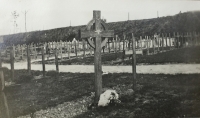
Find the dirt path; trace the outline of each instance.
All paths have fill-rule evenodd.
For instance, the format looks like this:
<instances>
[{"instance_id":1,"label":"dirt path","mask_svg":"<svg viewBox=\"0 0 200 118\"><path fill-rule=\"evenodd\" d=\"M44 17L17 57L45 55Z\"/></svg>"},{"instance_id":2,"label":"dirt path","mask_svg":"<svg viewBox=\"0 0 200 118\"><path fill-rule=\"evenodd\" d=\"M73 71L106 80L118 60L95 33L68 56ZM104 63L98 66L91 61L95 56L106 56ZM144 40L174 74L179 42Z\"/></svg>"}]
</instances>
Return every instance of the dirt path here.
<instances>
[{"instance_id":1,"label":"dirt path","mask_svg":"<svg viewBox=\"0 0 200 118\"><path fill-rule=\"evenodd\" d=\"M148 74L146 73L155 74L175 74L182 73L189 74L200 73L200 64L169 64L165 65L137 65L137 73L141 73ZM59 65L59 68L60 72L64 72L81 73L93 73L94 71L94 66L92 65ZM130 66L102 66L102 69L104 73L131 73L132 71L132 67ZM15 69L27 69L27 65L26 62L18 62L20 63L15 63ZM32 64L32 70L42 70L42 65L40 64ZM46 63L46 71L51 70L56 70L56 66L54 65L47 65ZM8 67L10 70L10 65L8 64L3 64L4 67Z\"/></svg>"}]
</instances>

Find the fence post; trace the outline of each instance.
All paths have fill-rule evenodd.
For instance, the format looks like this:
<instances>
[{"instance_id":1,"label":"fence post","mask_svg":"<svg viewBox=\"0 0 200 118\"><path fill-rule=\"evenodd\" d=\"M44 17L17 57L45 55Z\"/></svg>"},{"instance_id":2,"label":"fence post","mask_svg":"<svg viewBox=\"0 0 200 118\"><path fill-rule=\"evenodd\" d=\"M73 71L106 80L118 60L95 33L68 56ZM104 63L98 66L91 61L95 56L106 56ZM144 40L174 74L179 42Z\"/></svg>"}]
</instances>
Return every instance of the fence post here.
<instances>
[{"instance_id":1,"label":"fence post","mask_svg":"<svg viewBox=\"0 0 200 118\"><path fill-rule=\"evenodd\" d=\"M195 32L194 36L195 34L195 44L197 47L197 33Z\"/></svg>"},{"instance_id":2,"label":"fence post","mask_svg":"<svg viewBox=\"0 0 200 118\"><path fill-rule=\"evenodd\" d=\"M71 42L69 41L67 45L69 46L67 46L68 50L68 58L70 59L71 47Z\"/></svg>"},{"instance_id":3,"label":"fence post","mask_svg":"<svg viewBox=\"0 0 200 118\"><path fill-rule=\"evenodd\" d=\"M35 55L34 53L35 59L37 59L37 55L36 44L34 44L34 51Z\"/></svg>"},{"instance_id":4,"label":"fence post","mask_svg":"<svg viewBox=\"0 0 200 118\"><path fill-rule=\"evenodd\" d=\"M21 58L23 61L23 45L21 45Z\"/></svg>"},{"instance_id":5,"label":"fence post","mask_svg":"<svg viewBox=\"0 0 200 118\"><path fill-rule=\"evenodd\" d=\"M132 48L133 52L132 59L132 67L133 81L133 90L136 91L136 47L134 34L132 32Z\"/></svg>"},{"instance_id":6,"label":"fence post","mask_svg":"<svg viewBox=\"0 0 200 118\"><path fill-rule=\"evenodd\" d=\"M0 50L0 69L2 66L2 59L1 52L1 48Z\"/></svg>"},{"instance_id":7,"label":"fence post","mask_svg":"<svg viewBox=\"0 0 200 118\"><path fill-rule=\"evenodd\" d=\"M117 34L114 42L115 46L114 44L115 48L115 54L117 51ZM114 39L114 38L113 37L113 39Z\"/></svg>"},{"instance_id":8,"label":"fence post","mask_svg":"<svg viewBox=\"0 0 200 118\"><path fill-rule=\"evenodd\" d=\"M167 38L167 33L165 33L165 37L166 47L168 47Z\"/></svg>"},{"instance_id":9,"label":"fence post","mask_svg":"<svg viewBox=\"0 0 200 118\"><path fill-rule=\"evenodd\" d=\"M44 48L44 44L43 43L39 46L41 47L42 57L42 63L43 73L43 77L47 76L45 74L45 61Z\"/></svg>"},{"instance_id":10,"label":"fence post","mask_svg":"<svg viewBox=\"0 0 200 118\"><path fill-rule=\"evenodd\" d=\"M12 45L10 48L10 57L11 71L11 79L13 82L14 78L14 54L13 50L14 52Z\"/></svg>"},{"instance_id":11,"label":"fence post","mask_svg":"<svg viewBox=\"0 0 200 118\"><path fill-rule=\"evenodd\" d=\"M176 48L177 44L176 46L177 42L176 44L177 40L176 42L176 36L175 32L173 33L174 37L173 35L174 39L174 48Z\"/></svg>"},{"instance_id":12,"label":"fence post","mask_svg":"<svg viewBox=\"0 0 200 118\"><path fill-rule=\"evenodd\" d=\"M58 44L56 41L55 50L55 59L56 71L59 72L58 61L58 53L57 49L58 47L59 49Z\"/></svg>"},{"instance_id":13,"label":"fence post","mask_svg":"<svg viewBox=\"0 0 200 118\"><path fill-rule=\"evenodd\" d=\"M31 45L27 44L27 64L28 74L31 75L31 61L30 50L30 46Z\"/></svg>"},{"instance_id":14,"label":"fence post","mask_svg":"<svg viewBox=\"0 0 200 118\"><path fill-rule=\"evenodd\" d=\"M76 43L77 48L76 46L77 50L77 57L79 53L79 40L77 40L77 45Z\"/></svg>"},{"instance_id":15,"label":"fence post","mask_svg":"<svg viewBox=\"0 0 200 118\"><path fill-rule=\"evenodd\" d=\"M164 46L164 34L162 32L162 40L161 45L162 43L162 49L161 47L163 53L164 50L163 48Z\"/></svg>"},{"instance_id":16,"label":"fence post","mask_svg":"<svg viewBox=\"0 0 200 118\"><path fill-rule=\"evenodd\" d=\"M179 48L179 38L180 36L178 32L177 33L177 45L178 43L177 48Z\"/></svg>"},{"instance_id":17,"label":"fence post","mask_svg":"<svg viewBox=\"0 0 200 118\"><path fill-rule=\"evenodd\" d=\"M66 53L66 43L67 42L63 41L64 45L64 56Z\"/></svg>"},{"instance_id":18,"label":"fence post","mask_svg":"<svg viewBox=\"0 0 200 118\"><path fill-rule=\"evenodd\" d=\"M74 41L74 47L75 45L74 49L75 47L75 54L77 58L77 52L76 41Z\"/></svg>"},{"instance_id":19,"label":"fence post","mask_svg":"<svg viewBox=\"0 0 200 118\"><path fill-rule=\"evenodd\" d=\"M158 39L158 52L160 52L160 35L159 33L157 39L158 37L157 41Z\"/></svg>"},{"instance_id":20,"label":"fence post","mask_svg":"<svg viewBox=\"0 0 200 118\"><path fill-rule=\"evenodd\" d=\"M114 38L113 36L112 44L112 48L113 52L115 47L114 46Z\"/></svg>"},{"instance_id":21,"label":"fence post","mask_svg":"<svg viewBox=\"0 0 200 118\"><path fill-rule=\"evenodd\" d=\"M85 39L82 39L82 43L83 51L83 57L85 57L85 50L86 52L85 43Z\"/></svg>"},{"instance_id":22,"label":"fence post","mask_svg":"<svg viewBox=\"0 0 200 118\"><path fill-rule=\"evenodd\" d=\"M123 49L122 60L124 63L125 55L125 43L126 35L127 34L123 33L123 39L124 37L123 42Z\"/></svg>"},{"instance_id":23,"label":"fence post","mask_svg":"<svg viewBox=\"0 0 200 118\"><path fill-rule=\"evenodd\" d=\"M189 44L189 35L188 31L186 35L187 39L186 37L187 46L188 48Z\"/></svg>"},{"instance_id":24,"label":"fence post","mask_svg":"<svg viewBox=\"0 0 200 118\"><path fill-rule=\"evenodd\" d=\"M200 35L198 31L198 46L200 43Z\"/></svg>"},{"instance_id":25,"label":"fence post","mask_svg":"<svg viewBox=\"0 0 200 118\"><path fill-rule=\"evenodd\" d=\"M2 69L2 65L1 54L1 48L0 51L0 94L2 90L3 91L5 87L4 74Z\"/></svg>"},{"instance_id":26,"label":"fence post","mask_svg":"<svg viewBox=\"0 0 200 118\"><path fill-rule=\"evenodd\" d=\"M13 43L13 56L15 59L15 45Z\"/></svg>"},{"instance_id":27,"label":"fence post","mask_svg":"<svg viewBox=\"0 0 200 118\"><path fill-rule=\"evenodd\" d=\"M171 37L169 32L169 48L171 51Z\"/></svg>"},{"instance_id":28,"label":"fence post","mask_svg":"<svg viewBox=\"0 0 200 118\"><path fill-rule=\"evenodd\" d=\"M110 49L111 51L110 46L110 38L108 38L108 49L110 54Z\"/></svg>"},{"instance_id":29,"label":"fence post","mask_svg":"<svg viewBox=\"0 0 200 118\"><path fill-rule=\"evenodd\" d=\"M121 50L120 39L118 36L119 40L118 39L119 47L119 52Z\"/></svg>"},{"instance_id":30,"label":"fence post","mask_svg":"<svg viewBox=\"0 0 200 118\"><path fill-rule=\"evenodd\" d=\"M147 55L149 55L149 41L148 37L150 36L146 36L146 40L147 44L146 42L147 46Z\"/></svg>"},{"instance_id":31,"label":"fence post","mask_svg":"<svg viewBox=\"0 0 200 118\"><path fill-rule=\"evenodd\" d=\"M155 54L155 36L154 34L152 41L153 50L153 54Z\"/></svg>"},{"instance_id":32,"label":"fence post","mask_svg":"<svg viewBox=\"0 0 200 118\"><path fill-rule=\"evenodd\" d=\"M4 90L5 86L5 82L4 77L3 69L4 68L0 67L0 95L3 90Z\"/></svg>"}]
</instances>

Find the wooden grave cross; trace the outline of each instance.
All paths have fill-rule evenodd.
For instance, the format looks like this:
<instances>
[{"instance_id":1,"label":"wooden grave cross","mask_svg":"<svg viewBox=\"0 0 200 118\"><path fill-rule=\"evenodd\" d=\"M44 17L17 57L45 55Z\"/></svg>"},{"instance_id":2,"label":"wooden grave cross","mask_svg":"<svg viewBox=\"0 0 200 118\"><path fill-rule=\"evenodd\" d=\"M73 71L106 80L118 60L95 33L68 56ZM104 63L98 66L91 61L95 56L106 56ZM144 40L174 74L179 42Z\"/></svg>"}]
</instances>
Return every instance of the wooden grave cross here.
<instances>
[{"instance_id":1,"label":"wooden grave cross","mask_svg":"<svg viewBox=\"0 0 200 118\"><path fill-rule=\"evenodd\" d=\"M114 31L112 30L107 30L107 29L106 25L104 21L100 19L101 17L101 12L99 11L93 11L93 19L89 22L87 26L86 26L88 31L85 31L81 32L81 38L87 38L88 40L89 45L95 49L94 60L94 64L95 64L94 68L95 72L95 96L94 103L97 104L101 93L102 91L102 73L101 56L101 51L102 47L106 45L107 39L106 37L114 37ZM95 39L94 44L92 41L90 37L94 38ZM106 39L102 41L102 38L104 38Z\"/></svg>"}]
</instances>

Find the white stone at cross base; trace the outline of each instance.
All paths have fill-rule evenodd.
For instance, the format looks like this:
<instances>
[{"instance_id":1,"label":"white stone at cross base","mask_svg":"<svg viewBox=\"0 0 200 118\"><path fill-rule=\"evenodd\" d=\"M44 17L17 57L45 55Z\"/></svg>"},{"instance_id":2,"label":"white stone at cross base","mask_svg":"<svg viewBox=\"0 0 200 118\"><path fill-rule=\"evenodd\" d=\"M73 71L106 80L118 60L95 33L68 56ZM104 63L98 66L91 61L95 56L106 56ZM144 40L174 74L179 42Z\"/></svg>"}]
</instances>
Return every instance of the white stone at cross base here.
<instances>
[{"instance_id":1,"label":"white stone at cross base","mask_svg":"<svg viewBox=\"0 0 200 118\"><path fill-rule=\"evenodd\" d=\"M109 105L111 99L112 100L118 100L119 96L115 90L106 90L105 92L100 95L100 100L99 98L98 106L100 106L104 107Z\"/></svg>"}]
</instances>

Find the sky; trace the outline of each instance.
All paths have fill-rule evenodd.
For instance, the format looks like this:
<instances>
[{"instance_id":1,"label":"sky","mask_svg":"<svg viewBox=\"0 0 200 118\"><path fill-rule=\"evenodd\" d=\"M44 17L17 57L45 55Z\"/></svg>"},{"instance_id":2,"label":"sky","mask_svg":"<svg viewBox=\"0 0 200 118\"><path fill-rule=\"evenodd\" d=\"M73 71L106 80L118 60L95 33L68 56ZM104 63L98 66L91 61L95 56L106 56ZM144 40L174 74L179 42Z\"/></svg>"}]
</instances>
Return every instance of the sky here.
<instances>
[{"instance_id":1,"label":"sky","mask_svg":"<svg viewBox=\"0 0 200 118\"><path fill-rule=\"evenodd\" d=\"M85 25L92 19L93 15L93 10L101 10L101 18L107 19L107 22L112 22L123 21L128 20L128 13L129 15L129 20L156 18L158 11L159 17L165 16L169 16L177 14L181 11L181 12L194 11L200 11L200 1L195 0L191 1L181 0L0 0L0 35L18 33L25 32L25 13L26 11L26 26L27 32L34 31L51 29L70 26L70 21L72 26ZM14 18L12 14L15 10L18 15L19 15L16 20L17 27L14 27Z\"/></svg>"}]
</instances>

